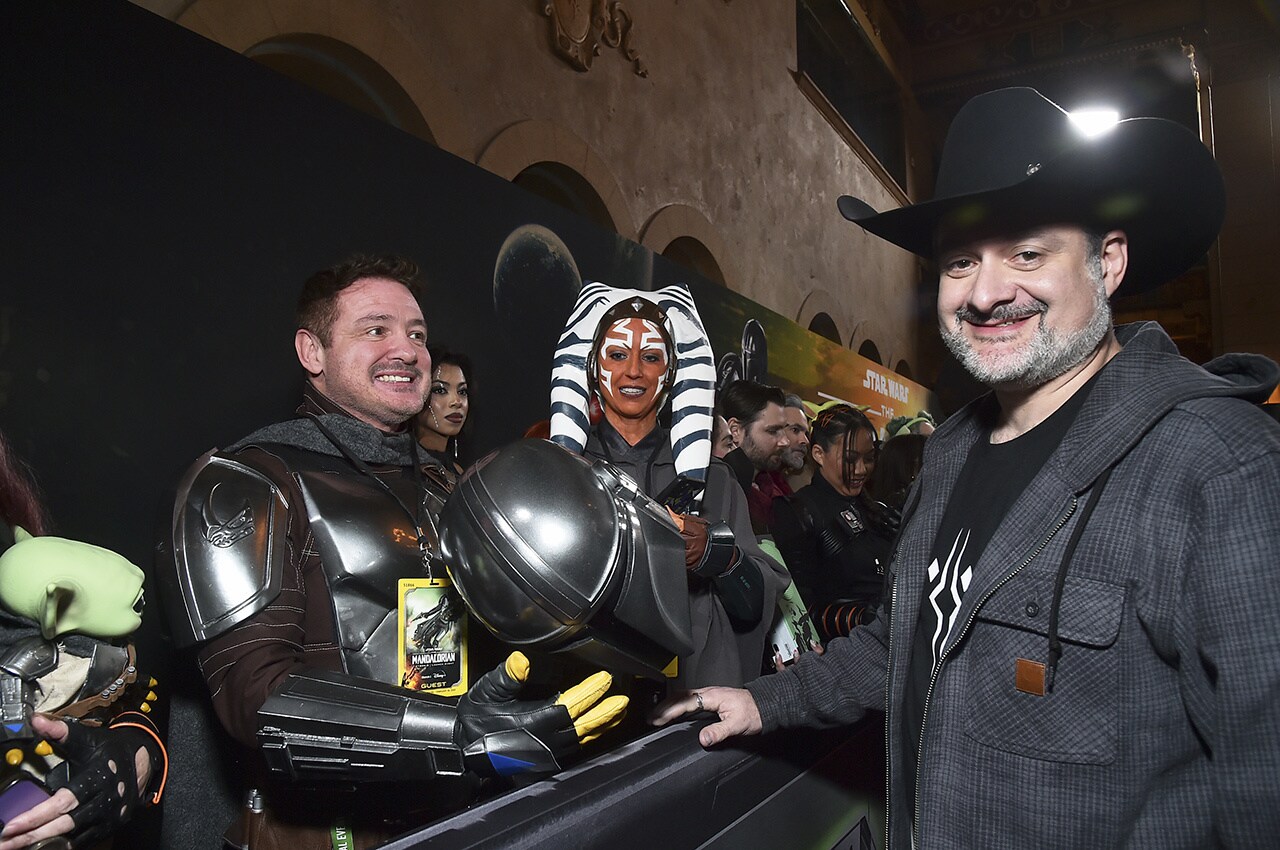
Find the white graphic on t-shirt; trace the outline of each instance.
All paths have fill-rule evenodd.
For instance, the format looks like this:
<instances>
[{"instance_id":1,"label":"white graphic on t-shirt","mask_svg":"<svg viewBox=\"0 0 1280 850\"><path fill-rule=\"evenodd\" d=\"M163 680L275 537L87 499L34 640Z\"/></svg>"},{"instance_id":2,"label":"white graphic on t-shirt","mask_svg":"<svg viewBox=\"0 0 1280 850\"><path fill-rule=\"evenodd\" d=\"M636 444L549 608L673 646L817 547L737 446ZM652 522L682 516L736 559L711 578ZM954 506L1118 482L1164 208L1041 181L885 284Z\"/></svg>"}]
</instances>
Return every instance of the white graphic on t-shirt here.
<instances>
[{"instance_id":1,"label":"white graphic on t-shirt","mask_svg":"<svg viewBox=\"0 0 1280 850\"><path fill-rule=\"evenodd\" d=\"M936 558L929 566L927 573L930 587L928 598L934 617L934 631L930 638L933 660L936 664L958 618L962 594L968 589L972 576L972 565L963 565L962 560L969 541L970 531L962 530L956 537L945 564L941 566Z\"/></svg>"}]
</instances>

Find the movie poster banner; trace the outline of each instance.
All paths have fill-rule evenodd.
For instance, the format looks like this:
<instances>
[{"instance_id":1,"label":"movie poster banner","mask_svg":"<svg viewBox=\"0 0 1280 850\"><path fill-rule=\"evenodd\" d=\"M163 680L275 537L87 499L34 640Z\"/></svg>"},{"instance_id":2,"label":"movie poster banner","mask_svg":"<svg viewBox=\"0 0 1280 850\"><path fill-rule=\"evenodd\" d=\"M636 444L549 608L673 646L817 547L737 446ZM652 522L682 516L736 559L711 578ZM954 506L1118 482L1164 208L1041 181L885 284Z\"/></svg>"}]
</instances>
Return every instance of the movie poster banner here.
<instances>
[{"instance_id":1,"label":"movie poster banner","mask_svg":"<svg viewBox=\"0 0 1280 850\"><path fill-rule=\"evenodd\" d=\"M690 284L717 357L718 385L739 377L783 387L816 406L836 400L863 408L880 433L891 419L934 410L935 400L930 390L873 361L804 328L793 321L727 289L699 279Z\"/></svg>"}]
</instances>

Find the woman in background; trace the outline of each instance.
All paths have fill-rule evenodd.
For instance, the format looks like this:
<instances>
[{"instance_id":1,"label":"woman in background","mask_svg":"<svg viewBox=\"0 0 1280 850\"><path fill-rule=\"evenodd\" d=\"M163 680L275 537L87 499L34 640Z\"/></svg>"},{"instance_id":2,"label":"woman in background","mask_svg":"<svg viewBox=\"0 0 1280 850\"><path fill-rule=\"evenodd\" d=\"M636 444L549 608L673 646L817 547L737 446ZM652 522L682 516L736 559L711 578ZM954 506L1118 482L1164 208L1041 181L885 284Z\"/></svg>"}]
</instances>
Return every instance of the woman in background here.
<instances>
[{"instance_id":1,"label":"woman in background","mask_svg":"<svg viewBox=\"0 0 1280 850\"><path fill-rule=\"evenodd\" d=\"M901 512L910 488L921 468L927 435L908 432L892 438L884 443L868 484L872 497Z\"/></svg>"},{"instance_id":2,"label":"woman in background","mask_svg":"<svg viewBox=\"0 0 1280 850\"><path fill-rule=\"evenodd\" d=\"M461 435L469 420L469 389L472 366L468 356L440 346L428 346L432 367L431 382L427 403L415 421L418 443L431 455L452 471L460 474L467 460L460 448Z\"/></svg>"},{"instance_id":3,"label":"woman in background","mask_svg":"<svg viewBox=\"0 0 1280 850\"><path fill-rule=\"evenodd\" d=\"M775 499L771 531L809 613L824 642L872 620L880 598L897 522L894 512L865 495L866 484L876 464L878 451L874 428L864 413L844 403L821 409L813 423L810 452L817 467L810 484L790 496Z\"/></svg>"}]
</instances>

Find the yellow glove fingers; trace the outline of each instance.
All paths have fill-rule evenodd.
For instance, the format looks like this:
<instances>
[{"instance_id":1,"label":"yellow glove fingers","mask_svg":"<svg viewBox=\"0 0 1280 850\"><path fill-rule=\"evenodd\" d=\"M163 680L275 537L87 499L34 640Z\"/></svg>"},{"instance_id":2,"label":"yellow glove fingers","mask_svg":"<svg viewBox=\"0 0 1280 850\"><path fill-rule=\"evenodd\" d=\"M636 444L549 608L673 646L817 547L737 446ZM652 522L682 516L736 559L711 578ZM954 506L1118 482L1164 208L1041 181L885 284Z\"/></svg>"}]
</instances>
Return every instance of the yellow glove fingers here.
<instances>
[{"instance_id":1,"label":"yellow glove fingers","mask_svg":"<svg viewBox=\"0 0 1280 850\"><path fill-rule=\"evenodd\" d=\"M614 695L605 699L575 721L574 726L580 742L584 744L593 740L601 734L617 725L623 719L629 701L626 696Z\"/></svg>"},{"instance_id":2,"label":"yellow glove fingers","mask_svg":"<svg viewBox=\"0 0 1280 850\"><path fill-rule=\"evenodd\" d=\"M557 704L565 706L569 713L571 718L575 719L604 696L612 683L612 676L603 670L590 676L578 684L562 693L556 700Z\"/></svg>"},{"instance_id":3,"label":"yellow glove fingers","mask_svg":"<svg viewBox=\"0 0 1280 850\"><path fill-rule=\"evenodd\" d=\"M514 651L507 658L505 662L505 668L507 673L518 682L523 683L527 681L530 667L530 663L528 659L522 652Z\"/></svg>"}]
</instances>

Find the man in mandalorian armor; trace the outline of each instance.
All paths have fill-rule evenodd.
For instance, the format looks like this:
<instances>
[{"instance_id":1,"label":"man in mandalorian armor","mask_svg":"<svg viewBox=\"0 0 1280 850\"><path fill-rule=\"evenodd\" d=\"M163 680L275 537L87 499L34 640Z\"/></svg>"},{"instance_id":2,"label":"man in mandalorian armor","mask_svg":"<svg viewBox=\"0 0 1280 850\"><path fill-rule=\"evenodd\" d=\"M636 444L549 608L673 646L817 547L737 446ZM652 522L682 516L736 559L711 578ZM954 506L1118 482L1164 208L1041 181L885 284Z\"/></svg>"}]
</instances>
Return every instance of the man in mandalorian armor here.
<instances>
[{"instance_id":1,"label":"man in mandalorian armor","mask_svg":"<svg viewBox=\"0 0 1280 850\"><path fill-rule=\"evenodd\" d=\"M529 672L527 658L518 652L483 676L459 702L399 688L397 582L443 575L435 520L454 483L452 473L419 453L407 422L423 407L431 369L412 263L396 258L356 258L308 279L299 301L295 349L309 376L298 418L266 427L225 449L201 456L179 484L170 530L161 544L160 589L177 645L195 645L217 717L236 740L260 751L270 774L255 778L246 817L227 834L235 846L327 847L338 829L354 847L368 846L471 801L477 777L558 769L564 758L619 719L626 699L604 696L611 679L603 672L550 700L516 701Z\"/></svg>"}]
</instances>

